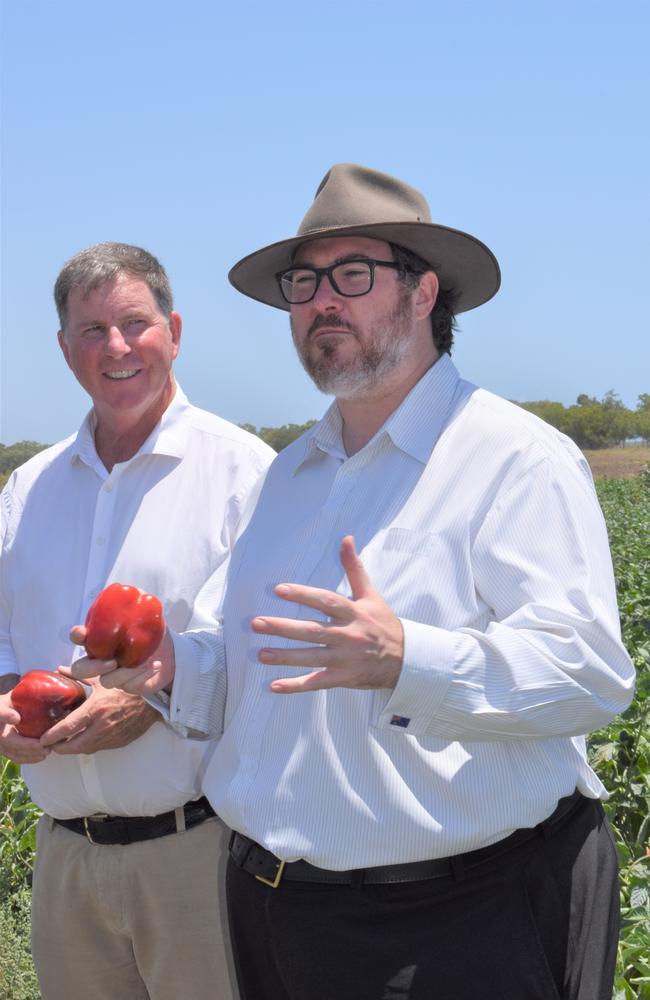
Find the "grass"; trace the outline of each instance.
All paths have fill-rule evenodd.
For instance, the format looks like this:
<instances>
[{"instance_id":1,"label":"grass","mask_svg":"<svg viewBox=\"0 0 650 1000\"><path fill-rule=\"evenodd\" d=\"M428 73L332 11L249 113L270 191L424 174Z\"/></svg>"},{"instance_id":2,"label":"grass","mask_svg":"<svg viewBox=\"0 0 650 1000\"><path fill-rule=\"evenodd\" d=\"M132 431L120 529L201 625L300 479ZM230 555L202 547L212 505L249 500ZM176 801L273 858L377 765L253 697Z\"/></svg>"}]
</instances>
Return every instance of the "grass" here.
<instances>
[{"instance_id":1,"label":"grass","mask_svg":"<svg viewBox=\"0 0 650 1000\"><path fill-rule=\"evenodd\" d=\"M585 450L584 454L589 463L594 479L631 479L639 475L650 462L650 446L642 445L630 445L626 446L616 447L594 450Z\"/></svg>"}]
</instances>

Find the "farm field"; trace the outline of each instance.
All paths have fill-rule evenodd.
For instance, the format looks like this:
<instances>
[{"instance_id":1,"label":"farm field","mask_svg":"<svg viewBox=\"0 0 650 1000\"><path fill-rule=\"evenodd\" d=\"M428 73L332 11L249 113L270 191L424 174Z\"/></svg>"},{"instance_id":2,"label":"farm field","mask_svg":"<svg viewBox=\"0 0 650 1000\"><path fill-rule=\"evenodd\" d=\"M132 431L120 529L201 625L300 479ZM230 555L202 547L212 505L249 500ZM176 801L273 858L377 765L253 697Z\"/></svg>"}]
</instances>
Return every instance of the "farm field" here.
<instances>
[{"instance_id":1,"label":"farm field","mask_svg":"<svg viewBox=\"0 0 650 1000\"><path fill-rule=\"evenodd\" d=\"M637 474L650 459L650 448L612 448L597 453L586 453L591 463L593 454L599 460L593 464L597 490L608 527L616 577L623 638L639 673L634 701L625 714L589 738L590 761L611 795L605 806L617 843L621 868L622 927L613 1000L650 1000L650 531L650 473ZM17 766L0 757L0 1000L39 1000L40 996L29 952L29 902L35 828L39 813L28 797Z\"/></svg>"},{"instance_id":2,"label":"farm field","mask_svg":"<svg viewBox=\"0 0 650 1000\"><path fill-rule=\"evenodd\" d=\"M650 446L644 445L629 445L591 450L584 450L584 454L590 466L594 479L629 479L638 475L645 466L650 464Z\"/></svg>"}]
</instances>

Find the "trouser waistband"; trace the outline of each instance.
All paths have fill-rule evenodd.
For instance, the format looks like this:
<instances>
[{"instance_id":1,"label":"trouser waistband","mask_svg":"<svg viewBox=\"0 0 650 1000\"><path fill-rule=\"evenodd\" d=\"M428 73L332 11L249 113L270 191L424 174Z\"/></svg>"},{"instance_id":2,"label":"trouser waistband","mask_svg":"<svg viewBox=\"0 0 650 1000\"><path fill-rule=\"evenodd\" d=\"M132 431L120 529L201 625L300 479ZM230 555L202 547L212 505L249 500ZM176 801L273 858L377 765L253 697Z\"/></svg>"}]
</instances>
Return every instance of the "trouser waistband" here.
<instances>
[{"instance_id":1,"label":"trouser waistband","mask_svg":"<svg viewBox=\"0 0 650 1000\"><path fill-rule=\"evenodd\" d=\"M140 817L126 817L97 814L91 816L71 819L55 819L54 822L67 829L84 836L93 844L101 845L118 844L123 845L161 837L178 832L179 828L177 810L172 810L156 816ZM182 808L182 828L189 829L216 815L205 795L199 799L185 804Z\"/></svg>"},{"instance_id":2,"label":"trouser waistband","mask_svg":"<svg viewBox=\"0 0 650 1000\"><path fill-rule=\"evenodd\" d=\"M434 859L401 864L340 871L320 868L302 860L285 862L249 838L233 831L229 846L230 854L237 867L255 876L260 881L276 889L282 879L297 881L357 886L368 884L382 884L412 882L449 876L462 879L465 873L502 855L538 836L548 840L586 799L576 790L572 795L561 799L551 815L535 827L517 830L504 839L486 847L446 858Z\"/></svg>"}]
</instances>

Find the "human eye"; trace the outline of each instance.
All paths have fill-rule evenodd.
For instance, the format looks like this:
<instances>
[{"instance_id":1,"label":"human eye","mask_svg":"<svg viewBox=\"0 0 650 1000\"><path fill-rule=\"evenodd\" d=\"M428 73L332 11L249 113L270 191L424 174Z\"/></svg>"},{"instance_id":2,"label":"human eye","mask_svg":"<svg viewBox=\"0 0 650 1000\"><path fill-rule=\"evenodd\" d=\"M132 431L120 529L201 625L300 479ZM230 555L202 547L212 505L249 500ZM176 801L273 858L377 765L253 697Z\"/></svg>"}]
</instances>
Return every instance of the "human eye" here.
<instances>
[{"instance_id":1,"label":"human eye","mask_svg":"<svg viewBox=\"0 0 650 1000\"><path fill-rule=\"evenodd\" d=\"M295 287L305 287L314 281L314 273L309 270L297 270L292 272L287 276L291 284Z\"/></svg>"},{"instance_id":2,"label":"human eye","mask_svg":"<svg viewBox=\"0 0 650 1000\"><path fill-rule=\"evenodd\" d=\"M98 324L88 324L81 329L81 336L85 339L99 339L103 333L103 328L101 324L97 323Z\"/></svg>"},{"instance_id":3,"label":"human eye","mask_svg":"<svg viewBox=\"0 0 650 1000\"><path fill-rule=\"evenodd\" d=\"M281 277L281 286L285 299L292 304L296 304L308 301L312 297L315 285L316 277L315 273L311 270L304 268L297 268L286 271Z\"/></svg>"},{"instance_id":4,"label":"human eye","mask_svg":"<svg viewBox=\"0 0 650 1000\"><path fill-rule=\"evenodd\" d=\"M145 326L147 322L144 317L135 315L125 319L124 324L124 328L130 332L137 332Z\"/></svg>"},{"instance_id":5,"label":"human eye","mask_svg":"<svg viewBox=\"0 0 650 1000\"><path fill-rule=\"evenodd\" d=\"M367 283L370 271L368 262L355 260L342 263L336 268L336 276L339 281L354 285L362 285Z\"/></svg>"}]
</instances>

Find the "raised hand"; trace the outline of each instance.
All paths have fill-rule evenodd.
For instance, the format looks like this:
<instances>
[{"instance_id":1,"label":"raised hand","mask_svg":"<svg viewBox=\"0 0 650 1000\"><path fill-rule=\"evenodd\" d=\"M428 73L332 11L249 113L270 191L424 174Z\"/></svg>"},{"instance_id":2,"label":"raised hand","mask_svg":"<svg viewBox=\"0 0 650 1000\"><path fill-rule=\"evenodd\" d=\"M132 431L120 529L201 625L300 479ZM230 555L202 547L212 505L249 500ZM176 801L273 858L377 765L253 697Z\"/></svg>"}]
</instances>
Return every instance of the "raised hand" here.
<instances>
[{"instance_id":1,"label":"raised hand","mask_svg":"<svg viewBox=\"0 0 650 1000\"><path fill-rule=\"evenodd\" d=\"M299 668L314 668L311 674L271 681L271 689L278 693L295 693L337 687L369 689L393 688L398 680L403 662L404 642L401 622L374 588L356 551L353 536L346 536L341 544L340 555L342 565L351 587L352 597L348 598L333 591L295 584L279 584L274 591L282 598L317 610L327 617L327 622L256 616L250 625L256 633L276 636L313 644L302 648L262 648L258 655L260 662L275 666L282 665Z\"/></svg>"}]
</instances>

